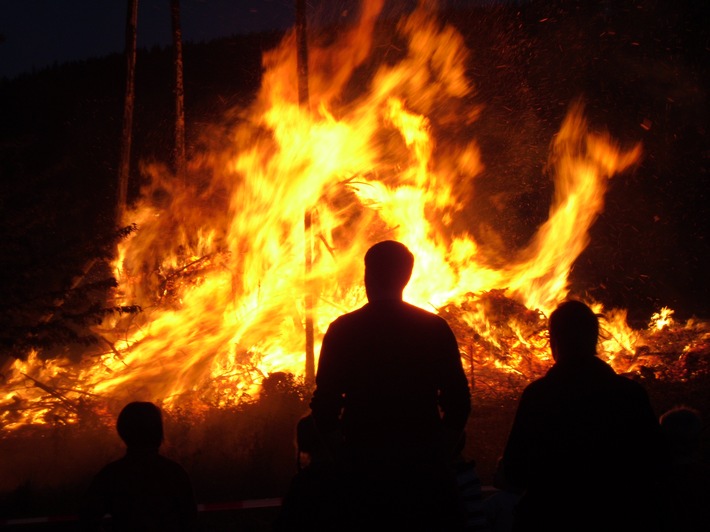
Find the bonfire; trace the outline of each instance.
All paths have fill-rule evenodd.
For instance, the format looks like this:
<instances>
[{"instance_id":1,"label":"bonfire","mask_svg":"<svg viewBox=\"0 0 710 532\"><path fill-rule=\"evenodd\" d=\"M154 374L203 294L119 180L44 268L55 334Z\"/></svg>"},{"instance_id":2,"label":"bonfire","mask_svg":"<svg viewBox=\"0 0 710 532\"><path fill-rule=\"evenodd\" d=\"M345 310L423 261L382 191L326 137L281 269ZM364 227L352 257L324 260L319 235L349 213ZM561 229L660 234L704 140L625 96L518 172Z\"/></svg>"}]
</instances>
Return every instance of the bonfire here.
<instances>
[{"instance_id":1,"label":"bonfire","mask_svg":"<svg viewBox=\"0 0 710 532\"><path fill-rule=\"evenodd\" d=\"M457 29L439 20L426 1L398 23L384 54L377 22L384 2L364 1L357 24L309 46L309 104L298 101L296 31L288 32L278 46L264 54L262 86L250 105L230 111L221 123L205 126L188 160L187 179L177 179L166 164L145 161L141 168L146 184L138 200L124 214L124 225L135 228L123 239L111 264L118 285L111 291L111 306L141 311L108 315L91 330L100 341L88 347L79 361L36 351L5 368L0 403L1 438L29 426L72 426L92 416L109 426L127 400L151 400L181 419L201 419L258 400L268 377L278 375L307 398L312 379L307 370L306 323L312 320L315 358L325 329L334 318L365 303L362 258L369 245L386 238L404 242L416 256L414 275L404 294L405 300L443 315L455 330L475 397L514 396L527 382L545 372L550 364L545 317L566 297L584 298L601 315L604 332L599 354L621 373L679 381L708 373L709 325L701 321L675 322L672 309L661 307L643 331L628 326L625 309L609 309L575 291L568 281L573 264L590 242L590 229L602 211L608 181L634 168L644 155L641 143L623 147L607 133L590 129L582 100L572 102L551 143L547 171L555 186L547 217L523 247L503 254L494 230L486 241L466 229L468 212L477 207L473 184L487 164L476 139L462 133L465 126L475 123L486 110L476 99L475 80L470 79L470 53Z\"/></svg>"}]
</instances>

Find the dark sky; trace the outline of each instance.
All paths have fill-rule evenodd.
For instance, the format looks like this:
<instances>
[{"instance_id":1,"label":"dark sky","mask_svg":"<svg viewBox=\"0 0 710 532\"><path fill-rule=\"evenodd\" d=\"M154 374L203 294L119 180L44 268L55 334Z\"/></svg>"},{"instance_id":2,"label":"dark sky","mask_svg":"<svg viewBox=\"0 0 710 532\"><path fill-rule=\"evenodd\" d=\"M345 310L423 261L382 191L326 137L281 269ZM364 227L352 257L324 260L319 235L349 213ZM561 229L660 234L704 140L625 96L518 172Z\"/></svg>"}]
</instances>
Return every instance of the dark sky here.
<instances>
[{"instance_id":1,"label":"dark sky","mask_svg":"<svg viewBox=\"0 0 710 532\"><path fill-rule=\"evenodd\" d=\"M125 38L126 0L0 0L0 78L12 78L23 73L70 61L99 57L124 50ZM274 29L283 29L294 25L296 0L181 0L181 28L184 42L199 42L232 35ZM170 0L139 0L138 33L138 48L169 44L171 40ZM353 12L360 0L306 0L309 12L318 11L322 17L345 17ZM439 4L456 5L477 5L521 2L517 0L440 0ZM415 4L417 0L387 0L388 5L406 6Z\"/></svg>"},{"instance_id":2,"label":"dark sky","mask_svg":"<svg viewBox=\"0 0 710 532\"><path fill-rule=\"evenodd\" d=\"M125 43L126 0L0 0L0 77L12 78L19 74L70 61L102 56L123 51ZM181 26L184 41L198 42L241 33L289 27L293 24L296 0L181 0ZM138 48L169 44L171 40L170 0L139 0L138 35Z\"/></svg>"}]
</instances>

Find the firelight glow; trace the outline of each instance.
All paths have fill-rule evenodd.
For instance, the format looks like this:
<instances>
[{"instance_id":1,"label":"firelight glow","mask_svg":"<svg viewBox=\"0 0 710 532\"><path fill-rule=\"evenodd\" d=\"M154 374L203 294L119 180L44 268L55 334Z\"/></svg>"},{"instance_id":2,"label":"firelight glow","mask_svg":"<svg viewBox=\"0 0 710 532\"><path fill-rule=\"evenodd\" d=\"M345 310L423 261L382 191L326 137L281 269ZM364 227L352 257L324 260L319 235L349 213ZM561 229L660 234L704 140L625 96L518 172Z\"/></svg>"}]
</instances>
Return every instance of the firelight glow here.
<instances>
[{"instance_id":1,"label":"firelight glow","mask_svg":"<svg viewBox=\"0 0 710 532\"><path fill-rule=\"evenodd\" d=\"M466 76L469 53L460 34L421 6L398 24L397 32L409 45L397 63L379 57L379 65L357 97L344 96L356 70L377 59L372 37L383 0L365 2L359 23L326 46L309 45L309 108L298 104L295 31L287 34L279 46L264 55L263 83L251 106L233 112L224 123L206 128L189 163L188 178L180 181L159 163L142 165L150 182L124 221L139 228L124 244L115 261L116 304L138 304L144 309L141 315L109 319L95 330L112 349L74 365L57 358L42 361L35 355L13 366L2 402L25 401L27 416L1 420L7 430L23 424L46 422L47 409L39 407L48 391L34 384L61 381L63 393L110 398L117 401L142 399L192 409L229 406L257 394L263 377L282 370L303 378L307 286L314 292L315 355L324 331L334 318L365 303L361 261L368 246L381 239L398 239L416 255L414 275L405 293L405 300L433 311L450 304L461 308L460 321L493 346L500 346L496 328L482 309L465 310L471 295L499 290L509 299L545 317L569 292L568 277L573 263L589 243L589 230L602 209L608 180L639 162L641 146L623 149L606 134L589 131L582 104L572 104L550 148L555 188L547 219L514 258L503 265L488 260L471 234L452 231L453 219L475 206L476 198L466 196L460 183L477 179L485 164L476 141L451 135L443 145L436 134L455 123L473 123L484 109L469 104L476 87ZM543 363L549 360L545 335L525 333L514 319L508 324L516 340L505 361L490 357L488 363L500 371L519 371L516 348L535 351ZM620 353L632 351L639 340L618 312L608 323L613 338L602 345L605 356L620 368ZM313 216L312 238L304 231L304 213ZM307 276L304 263L308 245L314 261ZM472 365L471 347L461 342L468 366Z\"/></svg>"}]
</instances>

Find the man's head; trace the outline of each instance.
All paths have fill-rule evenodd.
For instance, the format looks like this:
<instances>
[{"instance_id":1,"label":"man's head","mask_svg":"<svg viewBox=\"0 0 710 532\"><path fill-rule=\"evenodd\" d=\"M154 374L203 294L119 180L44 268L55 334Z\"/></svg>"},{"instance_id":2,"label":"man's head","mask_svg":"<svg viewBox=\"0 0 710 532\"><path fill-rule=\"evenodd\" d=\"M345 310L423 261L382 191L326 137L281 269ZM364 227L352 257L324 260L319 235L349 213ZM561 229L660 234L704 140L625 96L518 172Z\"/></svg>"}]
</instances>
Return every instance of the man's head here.
<instances>
[{"instance_id":1,"label":"man's head","mask_svg":"<svg viewBox=\"0 0 710 532\"><path fill-rule=\"evenodd\" d=\"M597 315L585 304L579 301L569 300L560 304L551 314L549 320L549 332L552 354L555 361L579 359L596 356L596 352L599 333L599 323Z\"/></svg>"},{"instance_id":2,"label":"man's head","mask_svg":"<svg viewBox=\"0 0 710 532\"><path fill-rule=\"evenodd\" d=\"M367 252L365 256L365 283L368 300L389 299L401 299L403 290L409 281L412 273L414 258L411 252L402 243L391 240L386 240L373 245Z\"/></svg>"},{"instance_id":3,"label":"man's head","mask_svg":"<svg viewBox=\"0 0 710 532\"><path fill-rule=\"evenodd\" d=\"M162 414L159 408L154 404L150 402L131 402L126 405L120 413L117 419L116 427L119 435L128 448L159 448L163 441L163 429Z\"/></svg>"}]
</instances>

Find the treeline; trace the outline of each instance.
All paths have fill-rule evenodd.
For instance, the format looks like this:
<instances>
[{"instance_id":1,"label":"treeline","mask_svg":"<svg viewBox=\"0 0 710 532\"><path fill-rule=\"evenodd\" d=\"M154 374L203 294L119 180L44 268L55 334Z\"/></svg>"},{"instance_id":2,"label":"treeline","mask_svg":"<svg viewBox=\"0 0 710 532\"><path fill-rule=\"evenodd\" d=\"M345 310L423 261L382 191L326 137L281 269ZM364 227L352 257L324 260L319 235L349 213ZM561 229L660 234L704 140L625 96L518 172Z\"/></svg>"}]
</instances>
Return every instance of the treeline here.
<instances>
[{"instance_id":1,"label":"treeline","mask_svg":"<svg viewBox=\"0 0 710 532\"><path fill-rule=\"evenodd\" d=\"M107 194L112 194L117 171L125 81L125 61L122 54L114 54L106 57L65 64L0 82L0 162L3 179L3 195L24 190L50 191L56 186L62 196L93 198L89 208L97 208ZM231 106L247 100L258 88L261 77L261 53L279 42L281 35L276 32L236 36L206 43L184 44L185 102L188 124L217 117ZM168 159L171 149L174 114L172 49L165 47L139 51L136 67L136 107L134 121L133 161L154 157ZM84 211L84 215L95 219L96 213ZM58 203L55 195L51 203Z\"/></svg>"},{"instance_id":2,"label":"treeline","mask_svg":"<svg viewBox=\"0 0 710 532\"><path fill-rule=\"evenodd\" d=\"M125 61L121 53L106 57L65 64L0 82L0 261L0 372L3 360L25 356L32 348L53 348L53 353L70 354L94 339L87 329L109 311L132 312L138 309L104 307L103 302L108 291L115 285L104 259L110 259L117 241L134 229L114 227L125 85ZM185 98L189 139L191 123L215 120L227 109L252 98L261 81L261 52L277 44L282 36L276 32L240 36L184 46ZM174 139L173 57L171 48L139 50L136 65L136 103L132 149L132 180L129 184L129 199L139 192L137 162L144 160L169 161Z\"/></svg>"}]
</instances>

